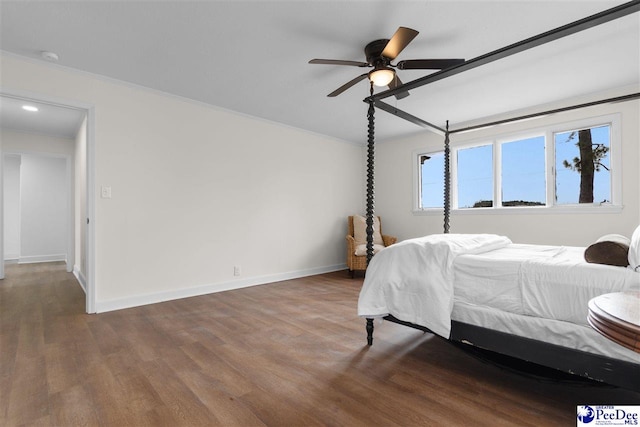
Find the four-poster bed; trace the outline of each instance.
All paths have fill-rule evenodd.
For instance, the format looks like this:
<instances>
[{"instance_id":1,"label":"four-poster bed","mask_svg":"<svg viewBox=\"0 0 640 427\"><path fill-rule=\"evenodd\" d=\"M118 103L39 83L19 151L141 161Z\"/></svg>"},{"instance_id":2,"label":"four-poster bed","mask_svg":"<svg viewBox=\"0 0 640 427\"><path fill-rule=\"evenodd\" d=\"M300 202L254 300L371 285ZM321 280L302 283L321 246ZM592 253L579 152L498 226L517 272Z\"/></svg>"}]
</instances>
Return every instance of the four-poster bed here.
<instances>
[{"instance_id":1,"label":"four-poster bed","mask_svg":"<svg viewBox=\"0 0 640 427\"><path fill-rule=\"evenodd\" d=\"M449 135L457 133L605 103L622 102L640 98L640 93L636 93L453 130L439 127L381 101L397 93L417 88L493 61L639 11L640 1L632 1L608 10L432 74L378 94L364 100L368 103L367 204L367 261L371 262L359 302L359 315L366 318L367 343L373 343L374 316L424 331L433 332L453 342L462 343L640 392L640 355L624 348L618 348L590 328L580 309L573 313L563 313L549 301L572 301L587 311L588 296L606 289L614 291L640 288L640 272L629 268L594 265L583 266L584 248L559 248L528 245L513 245L506 237L487 235L449 235L450 207ZM374 121L375 107L445 136L444 234L402 242L373 256ZM530 278L519 278L548 288L540 278L558 277L559 282L568 283L569 294L551 289L552 294L542 294L535 288L527 288L528 298L511 282L511 295L501 302L476 302L469 294L490 294L491 290L474 288L474 282L481 280L496 292L503 292L509 281L496 283L491 276L493 270L486 269L478 278L469 272L479 267L481 262L496 263L501 272L513 279L532 258L546 265L534 267L547 268L548 263L579 265L578 277L571 277L559 267L551 274L546 270L532 270ZM435 284L426 290L421 288L426 276L433 282L435 272ZM423 318L439 312L444 316L435 320ZM601 289L599 283L609 281ZM507 262L499 257L506 254Z\"/></svg>"}]
</instances>

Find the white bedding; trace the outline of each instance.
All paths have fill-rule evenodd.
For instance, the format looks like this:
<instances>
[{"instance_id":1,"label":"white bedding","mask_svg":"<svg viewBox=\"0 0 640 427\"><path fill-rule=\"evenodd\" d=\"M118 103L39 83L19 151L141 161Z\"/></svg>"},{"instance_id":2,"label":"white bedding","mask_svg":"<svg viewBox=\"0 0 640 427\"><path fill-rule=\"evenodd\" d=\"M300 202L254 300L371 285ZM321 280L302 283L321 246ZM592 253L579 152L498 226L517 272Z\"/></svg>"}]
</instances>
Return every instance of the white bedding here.
<instances>
[{"instance_id":1,"label":"white bedding","mask_svg":"<svg viewBox=\"0 0 640 427\"><path fill-rule=\"evenodd\" d=\"M512 244L506 247L474 255L462 255L455 258L454 265L454 291L455 301L463 301L515 313L522 313L522 292L519 284L520 266L522 262L531 259L549 258L555 256L558 251L559 247Z\"/></svg>"},{"instance_id":2,"label":"white bedding","mask_svg":"<svg viewBox=\"0 0 640 427\"><path fill-rule=\"evenodd\" d=\"M476 255L461 255L454 260L454 302L463 302L493 308L511 313L565 321L587 326L588 300L602 294L640 288L640 275L629 269L604 265L587 263L584 259L584 248L513 244L503 248Z\"/></svg>"},{"instance_id":3,"label":"white bedding","mask_svg":"<svg viewBox=\"0 0 640 427\"><path fill-rule=\"evenodd\" d=\"M511 242L507 237L485 234L438 234L403 241L384 249L374 256L369 264L358 304L358 314L363 317L380 317L391 314L403 320L425 326L435 333L447 338L450 336L451 322L451 313L453 306L453 262L457 255L479 253L507 246Z\"/></svg>"},{"instance_id":4,"label":"white bedding","mask_svg":"<svg viewBox=\"0 0 640 427\"><path fill-rule=\"evenodd\" d=\"M380 317L390 314L402 320L424 326L439 335L449 339L452 314L455 320L558 344L568 347L638 362L638 358L622 347L617 346L586 326L588 300L598 295L632 289L640 289L640 274L631 269L586 263L583 258L584 248L512 244L507 238L493 235L462 235L446 234L408 240L386 248L374 257L368 269L358 303L358 314L363 317Z\"/></svg>"}]
</instances>

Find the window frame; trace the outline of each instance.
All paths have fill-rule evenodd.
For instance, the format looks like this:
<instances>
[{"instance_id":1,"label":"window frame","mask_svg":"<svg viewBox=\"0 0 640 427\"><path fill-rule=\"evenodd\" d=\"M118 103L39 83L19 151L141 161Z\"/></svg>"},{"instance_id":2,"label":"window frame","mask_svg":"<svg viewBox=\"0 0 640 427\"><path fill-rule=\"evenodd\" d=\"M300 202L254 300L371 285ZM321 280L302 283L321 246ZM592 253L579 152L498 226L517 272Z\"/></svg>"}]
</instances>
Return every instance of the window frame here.
<instances>
[{"instance_id":1,"label":"window frame","mask_svg":"<svg viewBox=\"0 0 640 427\"><path fill-rule=\"evenodd\" d=\"M414 155L415 162L413 170L414 174L414 180L413 178L414 188L414 210L421 210L424 208L421 208L423 200L422 199L422 157L426 156L429 157L433 157L437 155L444 154L444 151L440 151L432 152L428 153L420 151L419 153ZM443 207L429 207L424 209L438 210L438 209L442 211ZM444 198L443 196L442 204L444 205ZM444 182L444 175L443 180Z\"/></svg>"},{"instance_id":2,"label":"window frame","mask_svg":"<svg viewBox=\"0 0 640 427\"><path fill-rule=\"evenodd\" d=\"M495 138L495 146L499 149L495 149L494 170L495 179L494 198L495 205L501 209L506 209L510 210L523 208L530 209L537 209L550 207L549 201L554 199L549 198L549 188L554 186L549 184L549 176L548 172L549 166L549 139L547 134L539 129L521 132ZM544 141L545 159L544 167L545 185L545 205L539 206L502 206L503 199L502 188L502 145L504 144L537 138L542 137Z\"/></svg>"},{"instance_id":3,"label":"window frame","mask_svg":"<svg viewBox=\"0 0 640 427\"><path fill-rule=\"evenodd\" d=\"M616 113L557 123L551 125L479 138L452 145L450 151L451 197L451 212L457 214L502 214L506 213L521 214L543 213L548 214L605 213L618 213L622 211L622 153L621 130L621 113ZM610 183L611 203L567 204L555 204L555 134L606 125L610 126L609 157L611 169ZM541 136L545 139L545 169L546 201L544 206L502 206L502 173L501 169L502 153L502 144ZM457 174L458 170L457 155L459 150L475 147L492 144L493 160L493 207L458 208ZM443 152L445 150L424 149L412 151L413 177L413 215L431 215L442 214L444 208L421 208L421 177L420 158L425 155L432 156Z\"/></svg>"},{"instance_id":4,"label":"window frame","mask_svg":"<svg viewBox=\"0 0 640 427\"><path fill-rule=\"evenodd\" d=\"M570 132L576 130L608 125L610 126L609 155L609 159L611 168L610 187L611 203L605 203L595 202L591 204L582 204L578 203L570 204L555 204L551 205L556 209L568 208L573 210L590 207L602 208L609 207L613 208L617 207L622 208L622 194L621 190L622 172L621 136L620 135L620 114L611 114L613 115L602 116L573 121L568 123L559 124L548 129L547 140L547 144L551 144L552 148L547 151L547 179L553 179L555 184L555 165L556 158L555 135L559 133ZM555 185L547 186L549 200L555 201Z\"/></svg>"},{"instance_id":5,"label":"window frame","mask_svg":"<svg viewBox=\"0 0 640 427\"><path fill-rule=\"evenodd\" d=\"M496 147L495 142L488 139L480 139L470 143L466 143L451 149L451 153L450 157L451 163L450 167L451 171L451 208L457 210L482 209L486 209L488 208L459 207L458 176L458 164L457 160L459 151L487 146L491 146L492 156L491 166L492 168L492 188L493 200L495 199L496 179L495 171L496 163Z\"/></svg>"}]
</instances>

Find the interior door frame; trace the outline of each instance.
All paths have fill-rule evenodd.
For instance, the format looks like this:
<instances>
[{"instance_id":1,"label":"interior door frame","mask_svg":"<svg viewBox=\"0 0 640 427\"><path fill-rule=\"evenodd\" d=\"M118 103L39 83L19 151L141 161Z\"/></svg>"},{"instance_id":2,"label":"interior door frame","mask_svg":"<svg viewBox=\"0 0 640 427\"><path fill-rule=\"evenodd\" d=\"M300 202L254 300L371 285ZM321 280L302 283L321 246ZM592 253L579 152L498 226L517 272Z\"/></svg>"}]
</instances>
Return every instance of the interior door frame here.
<instances>
[{"instance_id":1,"label":"interior door frame","mask_svg":"<svg viewBox=\"0 0 640 427\"><path fill-rule=\"evenodd\" d=\"M86 218L74 218L74 226L77 221L87 221L85 249L86 270L84 279L85 297L85 309L87 313L96 313L95 266L95 168L95 107L91 104L19 90L14 90L2 88L0 92L0 96L22 99L22 100L48 104L56 106L84 111L86 115L86 139L87 143L86 152ZM4 278L4 239L0 239L0 278ZM4 228L4 192L0 191L0 225ZM0 162L0 185L3 185L3 171L2 162Z\"/></svg>"}]
</instances>

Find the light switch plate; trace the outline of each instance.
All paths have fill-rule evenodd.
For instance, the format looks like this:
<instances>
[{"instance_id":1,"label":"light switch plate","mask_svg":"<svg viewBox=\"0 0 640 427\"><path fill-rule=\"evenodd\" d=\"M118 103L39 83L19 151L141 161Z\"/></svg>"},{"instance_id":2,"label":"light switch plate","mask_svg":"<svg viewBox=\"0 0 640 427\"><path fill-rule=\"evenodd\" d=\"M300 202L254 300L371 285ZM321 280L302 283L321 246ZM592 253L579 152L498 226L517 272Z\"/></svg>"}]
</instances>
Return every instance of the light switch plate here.
<instances>
[{"instance_id":1,"label":"light switch plate","mask_svg":"<svg viewBox=\"0 0 640 427\"><path fill-rule=\"evenodd\" d=\"M112 190L110 186L102 186L101 189L101 197L110 199L112 196Z\"/></svg>"}]
</instances>

